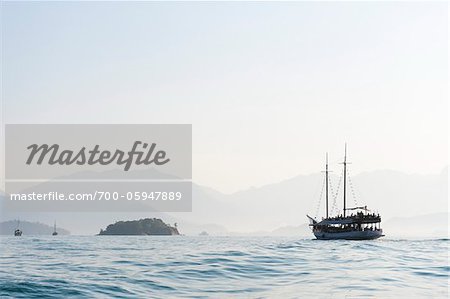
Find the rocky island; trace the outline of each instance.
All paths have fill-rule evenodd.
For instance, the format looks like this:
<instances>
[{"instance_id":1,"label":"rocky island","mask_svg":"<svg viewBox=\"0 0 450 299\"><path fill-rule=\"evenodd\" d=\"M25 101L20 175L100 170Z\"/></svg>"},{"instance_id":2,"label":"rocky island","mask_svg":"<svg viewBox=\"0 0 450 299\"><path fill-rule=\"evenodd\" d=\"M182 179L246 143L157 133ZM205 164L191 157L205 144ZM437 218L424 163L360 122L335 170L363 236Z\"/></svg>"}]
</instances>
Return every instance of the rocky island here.
<instances>
[{"instance_id":1,"label":"rocky island","mask_svg":"<svg viewBox=\"0 0 450 299\"><path fill-rule=\"evenodd\" d=\"M147 218L143 219L130 221L120 221L113 224L108 225L105 230L101 229L99 235L179 235L178 228L177 230L176 223L173 227L165 223L160 219L154 218Z\"/></svg>"}]
</instances>

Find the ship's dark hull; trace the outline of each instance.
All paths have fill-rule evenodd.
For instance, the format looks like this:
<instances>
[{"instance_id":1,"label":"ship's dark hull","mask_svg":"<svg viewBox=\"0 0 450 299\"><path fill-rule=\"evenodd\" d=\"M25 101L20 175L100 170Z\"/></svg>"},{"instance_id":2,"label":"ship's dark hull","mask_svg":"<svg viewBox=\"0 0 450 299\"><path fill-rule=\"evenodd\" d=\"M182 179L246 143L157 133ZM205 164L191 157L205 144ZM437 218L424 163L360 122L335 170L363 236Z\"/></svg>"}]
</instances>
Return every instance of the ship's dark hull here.
<instances>
[{"instance_id":1,"label":"ship's dark hull","mask_svg":"<svg viewBox=\"0 0 450 299\"><path fill-rule=\"evenodd\" d=\"M315 231L314 234L317 239L322 240L371 240L379 238L385 236L382 234L382 230L373 231L367 230L369 231L358 231L336 232L327 232Z\"/></svg>"}]
</instances>

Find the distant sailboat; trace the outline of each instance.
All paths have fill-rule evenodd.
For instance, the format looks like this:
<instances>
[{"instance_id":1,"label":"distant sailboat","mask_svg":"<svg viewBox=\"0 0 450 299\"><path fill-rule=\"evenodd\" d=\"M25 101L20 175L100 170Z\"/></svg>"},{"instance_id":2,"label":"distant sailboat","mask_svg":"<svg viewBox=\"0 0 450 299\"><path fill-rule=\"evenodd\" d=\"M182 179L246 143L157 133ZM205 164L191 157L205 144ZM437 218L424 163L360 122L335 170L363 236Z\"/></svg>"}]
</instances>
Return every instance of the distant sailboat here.
<instances>
[{"instance_id":1,"label":"distant sailboat","mask_svg":"<svg viewBox=\"0 0 450 299\"><path fill-rule=\"evenodd\" d=\"M22 234L22 232L19 228L20 224L20 220L18 220L17 225L17 226L14 232L14 236L21 236Z\"/></svg>"},{"instance_id":2,"label":"distant sailboat","mask_svg":"<svg viewBox=\"0 0 450 299\"><path fill-rule=\"evenodd\" d=\"M380 226L381 218L379 214L369 213L368 206L347 208L346 205L346 199L347 161L347 150L345 145L345 153L343 165L344 169L343 176L343 215L338 215L334 217L329 217L328 212L328 189L329 185L328 176L328 154L326 160L325 176L326 196L326 217L319 221L307 215L310 221L309 227L311 225L313 233L317 239L326 240L338 239L355 240L365 240L376 239L383 236L383 231ZM355 210L356 214L347 215L345 213L350 210Z\"/></svg>"},{"instance_id":3,"label":"distant sailboat","mask_svg":"<svg viewBox=\"0 0 450 299\"><path fill-rule=\"evenodd\" d=\"M54 230L52 234L54 236L58 235L58 232L56 230L56 220L54 223Z\"/></svg>"}]
</instances>

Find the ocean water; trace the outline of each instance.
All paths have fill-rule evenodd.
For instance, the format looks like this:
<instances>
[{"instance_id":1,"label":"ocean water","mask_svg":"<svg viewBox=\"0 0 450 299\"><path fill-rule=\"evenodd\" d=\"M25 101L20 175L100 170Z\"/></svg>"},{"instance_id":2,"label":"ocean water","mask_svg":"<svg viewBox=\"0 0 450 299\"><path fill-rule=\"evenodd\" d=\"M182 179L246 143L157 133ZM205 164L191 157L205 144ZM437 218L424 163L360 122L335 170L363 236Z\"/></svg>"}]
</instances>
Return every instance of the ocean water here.
<instances>
[{"instance_id":1,"label":"ocean water","mask_svg":"<svg viewBox=\"0 0 450 299\"><path fill-rule=\"evenodd\" d=\"M387 238L371 241L321 241L297 238L252 237L126 236L25 236L19 237L0 237L0 298L112 298L181 298L185 297L204 298L427 298L447 298L450 269L448 257L450 240L446 239L432 240L395 240Z\"/></svg>"}]
</instances>

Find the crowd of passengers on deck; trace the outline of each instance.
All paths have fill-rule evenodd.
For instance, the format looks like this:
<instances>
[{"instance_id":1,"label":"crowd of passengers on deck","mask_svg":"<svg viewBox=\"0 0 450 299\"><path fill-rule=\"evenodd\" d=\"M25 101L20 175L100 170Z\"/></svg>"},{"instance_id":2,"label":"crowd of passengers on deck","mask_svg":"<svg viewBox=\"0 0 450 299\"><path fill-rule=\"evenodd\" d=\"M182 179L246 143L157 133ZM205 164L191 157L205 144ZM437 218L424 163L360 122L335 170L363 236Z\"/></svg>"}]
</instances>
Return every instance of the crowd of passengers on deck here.
<instances>
[{"instance_id":1,"label":"crowd of passengers on deck","mask_svg":"<svg viewBox=\"0 0 450 299\"><path fill-rule=\"evenodd\" d=\"M380 219L380 215L379 214L371 213L366 214L362 212L358 212L355 214L352 213L352 214L348 216L344 217L342 214L334 217L330 217L327 219L332 220L341 220L350 218L355 219Z\"/></svg>"}]
</instances>

